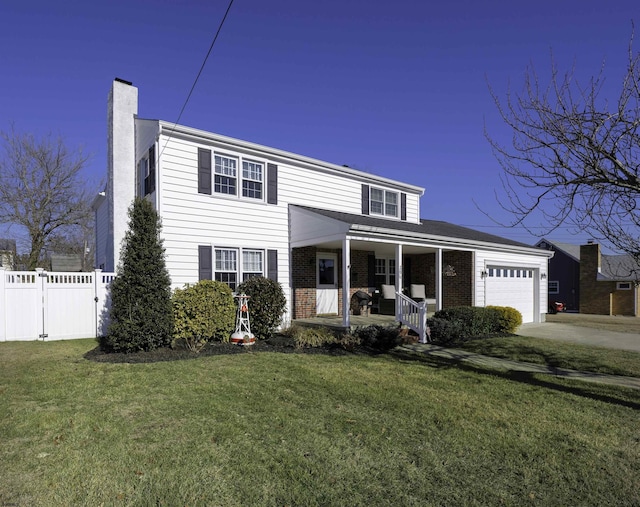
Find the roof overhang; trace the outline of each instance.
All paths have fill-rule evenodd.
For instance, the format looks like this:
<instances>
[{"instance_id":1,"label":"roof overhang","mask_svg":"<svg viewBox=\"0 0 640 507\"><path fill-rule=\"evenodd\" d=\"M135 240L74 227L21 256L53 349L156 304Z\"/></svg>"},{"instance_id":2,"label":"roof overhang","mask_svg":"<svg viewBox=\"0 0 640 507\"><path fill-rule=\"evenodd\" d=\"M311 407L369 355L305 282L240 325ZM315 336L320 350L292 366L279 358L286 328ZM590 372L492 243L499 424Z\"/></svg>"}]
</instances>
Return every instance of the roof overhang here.
<instances>
[{"instance_id":1,"label":"roof overhang","mask_svg":"<svg viewBox=\"0 0 640 507\"><path fill-rule=\"evenodd\" d=\"M368 225L355 223L351 221L333 218L306 208L290 205L290 243L293 248L308 246L321 246L327 248L341 248L343 240L348 239L352 242L352 248L392 252L397 244L402 244L406 253L422 253L438 249L470 251L480 250L516 253L548 258L553 257L554 252L534 247L500 244L432 234L390 227L389 220L380 220L380 225Z\"/></svg>"}]
</instances>

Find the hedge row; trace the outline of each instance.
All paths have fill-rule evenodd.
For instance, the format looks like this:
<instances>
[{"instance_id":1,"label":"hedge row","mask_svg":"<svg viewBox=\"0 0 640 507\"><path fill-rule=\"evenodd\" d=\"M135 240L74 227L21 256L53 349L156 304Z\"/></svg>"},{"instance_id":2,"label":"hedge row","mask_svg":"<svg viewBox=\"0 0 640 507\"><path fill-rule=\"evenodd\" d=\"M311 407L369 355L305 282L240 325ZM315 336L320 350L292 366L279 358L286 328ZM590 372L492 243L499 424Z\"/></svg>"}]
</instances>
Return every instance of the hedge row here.
<instances>
[{"instance_id":1,"label":"hedge row","mask_svg":"<svg viewBox=\"0 0 640 507\"><path fill-rule=\"evenodd\" d=\"M438 343L445 344L498 335L513 333L522 323L522 314L517 310L510 307L486 306L488 307L454 307L438 311L428 321L432 341Z\"/></svg>"}]
</instances>

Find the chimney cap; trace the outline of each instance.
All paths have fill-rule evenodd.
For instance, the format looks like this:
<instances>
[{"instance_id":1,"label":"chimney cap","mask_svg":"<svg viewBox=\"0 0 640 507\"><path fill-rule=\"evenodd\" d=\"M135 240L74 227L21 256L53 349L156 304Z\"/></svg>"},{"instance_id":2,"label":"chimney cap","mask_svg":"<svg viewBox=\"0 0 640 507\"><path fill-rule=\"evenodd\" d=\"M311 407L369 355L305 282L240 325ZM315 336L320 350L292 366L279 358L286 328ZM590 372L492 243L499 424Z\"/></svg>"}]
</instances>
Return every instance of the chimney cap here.
<instances>
[{"instance_id":1,"label":"chimney cap","mask_svg":"<svg viewBox=\"0 0 640 507\"><path fill-rule=\"evenodd\" d=\"M129 81L117 77L113 80L117 82L118 82L131 86L133 85L133 83Z\"/></svg>"},{"instance_id":2,"label":"chimney cap","mask_svg":"<svg viewBox=\"0 0 640 507\"><path fill-rule=\"evenodd\" d=\"M588 239L587 242L587 244L592 245L594 244L594 240L592 239Z\"/></svg>"}]
</instances>

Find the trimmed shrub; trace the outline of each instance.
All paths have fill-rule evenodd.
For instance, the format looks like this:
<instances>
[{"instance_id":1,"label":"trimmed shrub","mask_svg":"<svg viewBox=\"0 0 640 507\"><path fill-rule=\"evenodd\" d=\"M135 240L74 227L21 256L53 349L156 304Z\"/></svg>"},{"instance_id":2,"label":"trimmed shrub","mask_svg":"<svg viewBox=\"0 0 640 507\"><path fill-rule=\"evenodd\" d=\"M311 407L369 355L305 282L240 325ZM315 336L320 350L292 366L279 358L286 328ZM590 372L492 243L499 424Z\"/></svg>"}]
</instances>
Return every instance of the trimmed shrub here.
<instances>
[{"instance_id":1,"label":"trimmed shrub","mask_svg":"<svg viewBox=\"0 0 640 507\"><path fill-rule=\"evenodd\" d=\"M235 324L236 306L231 290L227 284L211 280L202 280L194 285L187 285L182 289L177 289L174 293L172 299L175 329L174 334L174 339L182 339L190 350L197 352L208 342L213 340L228 341Z\"/></svg>"},{"instance_id":2,"label":"trimmed shrub","mask_svg":"<svg viewBox=\"0 0 640 507\"><path fill-rule=\"evenodd\" d=\"M495 306L488 306L487 308L495 309L498 313L497 320L498 318L498 332L503 333L514 333L522 324L522 314L516 309L511 307Z\"/></svg>"},{"instance_id":3,"label":"trimmed shrub","mask_svg":"<svg viewBox=\"0 0 640 507\"><path fill-rule=\"evenodd\" d=\"M251 330L257 339L268 339L272 337L280 325L286 308L286 300L283 289L279 283L264 277L252 277L238 286L236 291L239 295L243 293L251 297L248 301Z\"/></svg>"},{"instance_id":4,"label":"trimmed shrub","mask_svg":"<svg viewBox=\"0 0 640 507\"><path fill-rule=\"evenodd\" d=\"M288 334L293 340L295 348L305 348L322 347L335 344L337 341L335 336L328 328L322 327L310 327L294 326L289 330Z\"/></svg>"},{"instance_id":5,"label":"trimmed shrub","mask_svg":"<svg viewBox=\"0 0 640 507\"><path fill-rule=\"evenodd\" d=\"M522 323L522 317L519 311L510 307L503 307L490 306L486 307L453 307L436 312L432 318L428 320L432 341L440 343L451 343L492 336L500 334L511 333Z\"/></svg>"},{"instance_id":6,"label":"trimmed shrub","mask_svg":"<svg viewBox=\"0 0 640 507\"><path fill-rule=\"evenodd\" d=\"M380 351L388 351L399 345L405 343L405 337L402 335L398 326L388 327L377 325L356 328L353 333L363 346Z\"/></svg>"},{"instance_id":7,"label":"trimmed shrub","mask_svg":"<svg viewBox=\"0 0 640 507\"><path fill-rule=\"evenodd\" d=\"M164 252L160 235L161 229L160 219L150 202L141 198L136 198L129 210L129 227L125 235L121 255L121 261L117 268L117 275L112 283L110 294L111 299L110 322L106 336L101 338L101 345L104 350L111 352L130 352L151 350L170 345L173 337L173 315L171 303L171 284L169 275L165 265Z\"/></svg>"}]
</instances>

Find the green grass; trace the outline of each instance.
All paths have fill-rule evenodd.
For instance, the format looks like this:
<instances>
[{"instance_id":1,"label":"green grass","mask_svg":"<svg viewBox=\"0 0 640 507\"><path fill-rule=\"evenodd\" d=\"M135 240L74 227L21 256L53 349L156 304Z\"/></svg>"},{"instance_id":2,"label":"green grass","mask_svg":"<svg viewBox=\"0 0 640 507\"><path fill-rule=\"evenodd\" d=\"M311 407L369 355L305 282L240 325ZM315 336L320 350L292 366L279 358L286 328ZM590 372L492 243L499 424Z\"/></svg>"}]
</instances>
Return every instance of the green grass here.
<instances>
[{"instance_id":1,"label":"green grass","mask_svg":"<svg viewBox=\"0 0 640 507\"><path fill-rule=\"evenodd\" d=\"M0 505L48 506L87 505L198 506L371 505L640 505L640 399L638 391L540 376L515 376L456 365L431 358L412 359L389 356L334 356L295 354L253 353L150 364L106 364L87 361L81 356L95 345L92 341L0 343Z\"/></svg>"},{"instance_id":2,"label":"green grass","mask_svg":"<svg viewBox=\"0 0 640 507\"><path fill-rule=\"evenodd\" d=\"M636 377L640 377L640 353L622 350L617 350L537 338L518 336L511 336L469 341L458 346L462 349L491 356L553 366L557 367L597 373L601 373Z\"/></svg>"}]
</instances>

